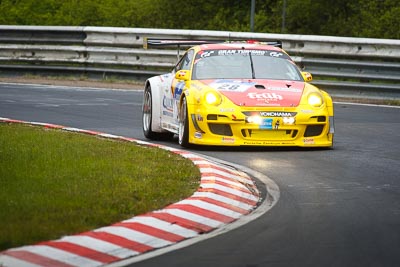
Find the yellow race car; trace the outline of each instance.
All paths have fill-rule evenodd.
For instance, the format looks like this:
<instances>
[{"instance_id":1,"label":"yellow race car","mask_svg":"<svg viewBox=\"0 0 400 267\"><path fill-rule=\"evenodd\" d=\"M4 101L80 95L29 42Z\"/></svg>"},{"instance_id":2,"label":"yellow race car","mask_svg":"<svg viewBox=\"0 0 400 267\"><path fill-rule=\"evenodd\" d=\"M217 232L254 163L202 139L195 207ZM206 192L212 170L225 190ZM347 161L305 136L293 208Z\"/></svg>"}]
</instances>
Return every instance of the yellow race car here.
<instances>
[{"instance_id":1,"label":"yellow race car","mask_svg":"<svg viewBox=\"0 0 400 267\"><path fill-rule=\"evenodd\" d=\"M239 41L218 43L194 41L196 45L187 50L170 73L149 78L145 84L143 106L143 131L146 138L153 140L167 140L178 134L179 144L185 147L193 145L236 146L289 146L312 147L332 147L334 131L334 115L332 99L327 93L308 83L312 80L311 74L300 70L291 58L280 46L279 42L269 43L254 41ZM166 44L180 44L167 39Z\"/></svg>"}]
</instances>

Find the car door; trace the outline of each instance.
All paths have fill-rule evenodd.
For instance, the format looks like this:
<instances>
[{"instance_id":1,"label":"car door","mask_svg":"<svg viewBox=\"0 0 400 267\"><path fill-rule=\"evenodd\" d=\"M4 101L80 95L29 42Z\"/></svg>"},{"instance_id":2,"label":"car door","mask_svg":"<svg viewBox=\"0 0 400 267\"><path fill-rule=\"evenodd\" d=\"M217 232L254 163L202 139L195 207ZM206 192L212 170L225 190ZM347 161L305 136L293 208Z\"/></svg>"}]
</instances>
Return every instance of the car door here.
<instances>
[{"instance_id":1,"label":"car door","mask_svg":"<svg viewBox=\"0 0 400 267\"><path fill-rule=\"evenodd\" d=\"M175 78L175 73L176 73L181 70L190 70L194 56L194 51L195 50L191 49L186 52L178 62L175 67L173 71L173 76L171 86L171 91L170 95L173 111L173 116L171 122L172 124L177 125L179 124L178 116L179 114L179 102L182 94L185 88L185 81Z\"/></svg>"}]
</instances>

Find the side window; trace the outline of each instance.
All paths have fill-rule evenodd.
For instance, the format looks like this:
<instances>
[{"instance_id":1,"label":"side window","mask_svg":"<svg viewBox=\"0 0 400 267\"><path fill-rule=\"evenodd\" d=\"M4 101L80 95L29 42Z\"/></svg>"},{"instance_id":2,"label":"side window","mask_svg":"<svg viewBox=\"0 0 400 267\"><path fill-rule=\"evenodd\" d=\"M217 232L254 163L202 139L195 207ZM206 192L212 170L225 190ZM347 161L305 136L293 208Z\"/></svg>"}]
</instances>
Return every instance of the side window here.
<instances>
[{"instance_id":1,"label":"side window","mask_svg":"<svg viewBox=\"0 0 400 267\"><path fill-rule=\"evenodd\" d=\"M194 52L192 49L183 55L183 56L179 61L176 66L175 69L175 71L182 70L190 70L190 67L193 59L194 53Z\"/></svg>"}]
</instances>

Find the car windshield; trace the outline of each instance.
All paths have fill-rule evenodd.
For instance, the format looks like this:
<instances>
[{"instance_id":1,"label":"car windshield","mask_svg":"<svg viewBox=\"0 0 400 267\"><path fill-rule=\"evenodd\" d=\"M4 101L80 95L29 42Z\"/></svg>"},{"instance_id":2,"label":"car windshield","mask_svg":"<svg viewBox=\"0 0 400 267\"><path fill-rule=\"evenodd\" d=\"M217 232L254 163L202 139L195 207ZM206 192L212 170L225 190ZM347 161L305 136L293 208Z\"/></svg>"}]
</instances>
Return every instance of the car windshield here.
<instances>
[{"instance_id":1,"label":"car windshield","mask_svg":"<svg viewBox=\"0 0 400 267\"><path fill-rule=\"evenodd\" d=\"M193 79L269 79L303 81L301 74L296 66L289 60L287 56L280 53L262 50L258 51L254 50L248 51L244 50L247 54L240 50L225 50L231 53L222 53L214 50L209 54L204 53L196 57L195 63L193 69Z\"/></svg>"}]
</instances>

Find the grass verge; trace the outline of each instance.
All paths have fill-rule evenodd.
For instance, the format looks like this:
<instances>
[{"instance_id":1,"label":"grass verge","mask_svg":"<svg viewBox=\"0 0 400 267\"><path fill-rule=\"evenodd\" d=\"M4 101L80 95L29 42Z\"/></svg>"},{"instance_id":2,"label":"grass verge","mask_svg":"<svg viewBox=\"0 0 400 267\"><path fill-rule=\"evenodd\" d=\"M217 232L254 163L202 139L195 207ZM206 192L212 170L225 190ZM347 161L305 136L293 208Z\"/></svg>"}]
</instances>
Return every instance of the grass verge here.
<instances>
[{"instance_id":1,"label":"grass verge","mask_svg":"<svg viewBox=\"0 0 400 267\"><path fill-rule=\"evenodd\" d=\"M142 146L136 144L40 127L25 125L0 123L0 251L13 247L59 238L64 235L77 233L112 224L139 214L158 209L191 195L199 186L200 174L198 168L190 161L170 152L157 148Z\"/></svg>"}]
</instances>

